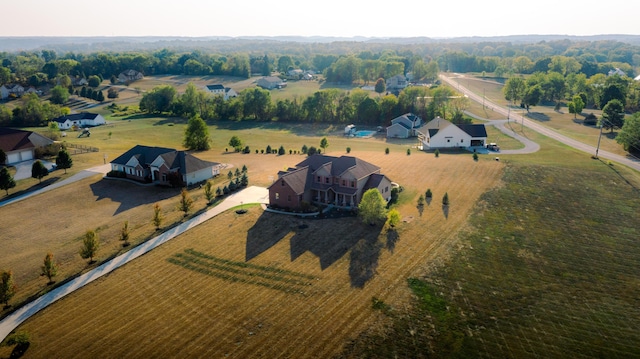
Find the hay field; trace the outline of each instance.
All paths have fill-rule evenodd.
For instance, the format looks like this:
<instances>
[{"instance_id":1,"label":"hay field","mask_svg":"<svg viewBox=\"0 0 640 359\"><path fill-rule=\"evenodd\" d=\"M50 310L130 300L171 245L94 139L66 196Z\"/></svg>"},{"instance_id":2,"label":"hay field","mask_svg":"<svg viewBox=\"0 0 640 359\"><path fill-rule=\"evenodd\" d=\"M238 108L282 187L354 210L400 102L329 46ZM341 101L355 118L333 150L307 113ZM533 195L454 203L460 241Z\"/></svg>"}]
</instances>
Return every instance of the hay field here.
<instances>
[{"instance_id":1,"label":"hay field","mask_svg":"<svg viewBox=\"0 0 640 359\"><path fill-rule=\"evenodd\" d=\"M438 158L426 153L396 153L362 152L357 155L380 166L384 173L406 187L398 207L405 220L396 233L361 225L355 218L304 220L265 213L255 207L242 217L231 211L213 219L99 281L60 301L27 322L20 329L31 333L32 343L26 357L58 356L63 357L191 357L196 356L265 357L329 357L339 352L348 341L367 328L378 325L371 309L371 298L375 296L397 306L404 306L411 299L405 278L417 274L446 257L449 248L454 245L480 195L499 184L503 163L487 160L473 161L470 155L442 155ZM434 192L434 200L421 214L415 206L417 196L428 188ZM453 203L445 212L439 204L445 190Z\"/></svg>"}]
</instances>

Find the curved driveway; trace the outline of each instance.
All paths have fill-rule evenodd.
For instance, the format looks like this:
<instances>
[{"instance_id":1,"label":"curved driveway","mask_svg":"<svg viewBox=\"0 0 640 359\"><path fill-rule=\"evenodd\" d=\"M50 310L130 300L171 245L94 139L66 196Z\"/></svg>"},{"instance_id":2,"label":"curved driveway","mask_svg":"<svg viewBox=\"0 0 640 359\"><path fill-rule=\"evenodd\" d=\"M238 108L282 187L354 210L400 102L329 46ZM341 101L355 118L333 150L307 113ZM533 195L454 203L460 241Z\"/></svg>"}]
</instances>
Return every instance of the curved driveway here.
<instances>
[{"instance_id":1,"label":"curved driveway","mask_svg":"<svg viewBox=\"0 0 640 359\"><path fill-rule=\"evenodd\" d=\"M535 131L569 146L587 153L595 154L596 148L558 133L555 131L530 120L523 116L511 110L510 117L515 122L519 122ZM502 114L506 117L509 111L505 108L498 105L474 93L462 85L459 81L455 81L450 77L440 73L439 78L470 98L472 100L490 106L495 111ZM640 160L634 158L629 156L623 156L599 149L598 156L604 158L623 164L640 172ZM465 77L462 75L455 75L458 77Z\"/></svg>"},{"instance_id":2,"label":"curved driveway","mask_svg":"<svg viewBox=\"0 0 640 359\"><path fill-rule=\"evenodd\" d=\"M0 323L0 342L23 322L36 313L61 298L84 286L148 252L175 237L227 210L242 204L255 203L268 204L268 189L260 187L252 186L231 195L218 205L203 213L173 228L111 260L45 294L37 299L25 305L3 319Z\"/></svg>"}]
</instances>

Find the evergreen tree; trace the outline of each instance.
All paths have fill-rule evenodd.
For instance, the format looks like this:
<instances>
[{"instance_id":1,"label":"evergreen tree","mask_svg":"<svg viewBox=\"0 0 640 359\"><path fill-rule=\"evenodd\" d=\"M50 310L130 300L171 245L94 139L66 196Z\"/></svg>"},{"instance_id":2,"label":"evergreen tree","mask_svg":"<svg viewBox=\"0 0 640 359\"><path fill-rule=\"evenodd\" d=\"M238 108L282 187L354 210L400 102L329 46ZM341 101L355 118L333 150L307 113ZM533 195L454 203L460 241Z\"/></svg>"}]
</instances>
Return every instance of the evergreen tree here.
<instances>
[{"instance_id":1,"label":"evergreen tree","mask_svg":"<svg viewBox=\"0 0 640 359\"><path fill-rule=\"evenodd\" d=\"M7 196L9 193L9 189L13 188L17 185L14 179L6 167L2 167L0 170L0 190L5 190Z\"/></svg>"},{"instance_id":2,"label":"evergreen tree","mask_svg":"<svg viewBox=\"0 0 640 359\"><path fill-rule=\"evenodd\" d=\"M67 151L63 149L61 150L60 150L56 159L56 164L57 168L65 169L64 170L66 175L67 169L72 167L73 163L73 161L71 157Z\"/></svg>"},{"instance_id":3,"label":"evergreen tree","mask_svg":"<svg viewBox=\"0 0 640 359\"><path fill-rule=\"evenodd\" d=\"M33 163L32 168L32 178L37 178L41 184L41 179L49 174L49 172L47 168L43 165L41 161L37 160Z\"/></svg>"}]
</instances>

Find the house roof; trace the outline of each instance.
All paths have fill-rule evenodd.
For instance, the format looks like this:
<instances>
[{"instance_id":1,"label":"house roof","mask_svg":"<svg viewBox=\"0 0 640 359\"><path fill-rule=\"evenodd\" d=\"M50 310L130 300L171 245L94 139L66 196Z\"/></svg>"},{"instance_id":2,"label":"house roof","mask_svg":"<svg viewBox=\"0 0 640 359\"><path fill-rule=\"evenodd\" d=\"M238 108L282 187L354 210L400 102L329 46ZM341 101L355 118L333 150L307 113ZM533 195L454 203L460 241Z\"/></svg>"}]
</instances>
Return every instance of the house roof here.
<instances>
[{"instance_id":1,"label":"house roof","mask_svg":"<svg viewBox=\"0 0 640 359\"><path fill-rule=\"evenodd\" d=\"M221 84L215 84L211 85L208 85L206 86L208 90L223 90L225 89L223 85Z\"/></svg>"},{"instance_id":2,"label":"house roof","mask_svg":"<svg viewBox=\"0 0 640 359\"><path fill-rule=\"evenodd\" d=\"M297 165L296 167L301 167L308 166L312 172L326 165L332 176L341 176L344 172L349 171L358 179L362 178L373 173L377 173L380 169L379 167L355 157L347 156L336 157L323 155L312 155Z\"/></svg>"},{"instance_id":3,"label":"house roof","mask_svg":"<svg viewBox=\"0 0 640 359\"><path fill-rule=\"evenodd\" d=\"M268 77L264 77L261 79L269 82L278 83L284 82L279 77L273 76L266 76Z\"/></svg>"},{"instance_id":4,"label":"house roof","mask_svg":"<svg viewBox=\"0 0 640 359\"><path fill-rule=\"evenodd\" d=\"M52 120L60 123L64 123L67 120L73 121L86 120L93 120L99 115L97 114L96 114L84 112L82 113L65 115L54 119Z\"/></svg>"},{"instance_id":5,"label":"house roof","mask_svg":"<svg viewBox=\"0 0 640 359\"><path fill-rule=\"evenodd\" d=\"M219 165L219 163L206 161L200 159L188 153L169 148L144 146L145 145L137 145L115 159L111 163L126 165L129 160L134 156L141 165L147 166L153 162L157 157L161 156L169 168L174 170L177 169L182 174L192 173L202 169Z\"/></svg>"},{"instance_id":6,"label":"house roof","mask_svg":"<svg viewBox=\"0 0 640 359\"><path fill-rule=\"evenodd\" d=\"M484 124L462 124L457 126L472 137L487 137L487 133Z\"/></svg>"},{"instance_id":7,"label":"house roof","mask_svg":"<svg viewBox=\"0 0 640 359\"><path fill-rule=\"evenodd\" d=\"M26 149L35 148L35 146L28 137L33 133L30 131L26 131L15 129L10 128L0 127L0 148L6 153Z\"/></svg>"},{"instance_id":8,"label":"house roof","mask_svg":"<svg viewBox=\"0 0 640 359\"><path fill-rule=\"evenodd\" d=\"M307 180L309 174L309 167L307 166L298 169L294 169L289 172L284 173L280 176L279 180L273 183L272 186L276 186L281 185L279 181L285 181L293 191L297 194L302 194L306 189L307 183L311 182Z\"/></svg>"},{"instance_id":9,"label":"house roof","mask_svg":"<svg viewBox=\"0 0 640 359\"><path fill-rule=\"evenodd\" d=\"M142 164L150 164L154 160L160 155L166 153L176 151L175 149L158 147L153 147L141 145L137 145L132 148L120 156L111 161L111 163L125 165L132 157L136 157L138 161Z\"/></svg>"}]
</instances>

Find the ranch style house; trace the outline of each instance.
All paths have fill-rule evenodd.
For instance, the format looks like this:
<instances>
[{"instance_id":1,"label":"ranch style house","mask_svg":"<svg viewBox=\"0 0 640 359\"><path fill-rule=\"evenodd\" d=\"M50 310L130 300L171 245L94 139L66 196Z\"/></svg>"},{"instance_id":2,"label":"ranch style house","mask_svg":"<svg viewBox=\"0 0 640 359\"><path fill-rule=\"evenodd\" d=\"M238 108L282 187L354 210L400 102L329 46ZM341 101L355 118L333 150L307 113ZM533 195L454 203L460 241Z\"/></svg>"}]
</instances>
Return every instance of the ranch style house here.
<instances>
[{"instance_id":1,"label":"ranch style house","mask_svg":"<svg viewBox=\"0 0 640 359\"><path fill-rule=\"evenodd\" d=\"M65 115L51 120L54 121L58 124L58 128L62 130L70 129L74 127L74 126L79 128L88 127L92 127L106 124L106 120L102 115L85 112L81 112L83 113Z\"/></svg>"},{"instance_id":2,"label":"ranch style house","mask_svg":"<svg viewBox=\"0 0 640 359\"><path fill-rule=\"evenodd\" d=\"M154 147L137 145L112 161L111 166L112 171L124 173L125 177L131 179L138 181L163 185L171 185L169 178L171 173L175 173L179 174L184 184L191 185L205 181L219 174L221 164L202 160L184 151L180 151L170 148Z\"/></svg>"},{"instance_id":3,"label":"ranch style house","mask_svg":"<svg viewBox=\"0 0 640 359\"><path fill-rule=\"evenodd\" d=\"M363 193L372 188L378 189L385 200L389 201L391 197L391 180L380 172L380 167L355 157L345 156L337 157L322 155L312 155L294 167L278 173L278 179L269 186L269 203L273 208L300 209L307 204L314 204L329 205L341 208L352 209L357 207L362 197Z\"/></svg>"},{"instance_id":4,"label":"ranch style house","mask_svg":"<svg viewBox=\"0 0 640 359\"><path fill-rule=\"evenodd\" d=\"M472 124L456 125L439 117L437 117L418 129L418 137L422 144L424 150L440 148L465 148L470 149L474 147L484 147L487 141L487 133L484 124Z\"/></svg>"}]
</instances>

